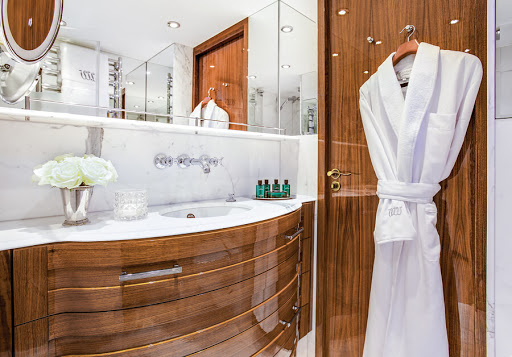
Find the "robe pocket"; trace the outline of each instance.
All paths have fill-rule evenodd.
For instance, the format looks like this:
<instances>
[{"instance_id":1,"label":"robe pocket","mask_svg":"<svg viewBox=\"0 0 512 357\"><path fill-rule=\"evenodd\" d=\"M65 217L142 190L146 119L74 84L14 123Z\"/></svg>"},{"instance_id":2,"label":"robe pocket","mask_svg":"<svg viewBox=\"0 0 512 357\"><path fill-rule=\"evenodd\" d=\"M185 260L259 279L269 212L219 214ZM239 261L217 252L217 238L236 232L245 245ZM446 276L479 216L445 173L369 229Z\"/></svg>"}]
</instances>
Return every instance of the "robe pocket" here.
<instances>
[{"instance_id":1,"label":"robe pocket","mask_svg":"<svg viewBox=\"0 0 512 357\"><path fill-rule=\"evenodd\" d=\"M429 114L429 120L428 127L431 128L435 128L441 130L445 130L449 131L455 129L456 119L456 114L455 114L430 113L432 114Z\"/></svg>"},{"instance_id":2,"label":"robe pocket","mask_svg":"<svg viewBox=\"0 0 512 357\"><path fill-rule=\"evenodd\" d=\"M425 227L419 235L421 242L423 254L426 260L433 262L439 261L440 257L441 247L439 235L436 228L437 218L437 209L434 203L428 203L430 204L425 204L423 209L425 216Z\"/></svg>"}]
</instances>

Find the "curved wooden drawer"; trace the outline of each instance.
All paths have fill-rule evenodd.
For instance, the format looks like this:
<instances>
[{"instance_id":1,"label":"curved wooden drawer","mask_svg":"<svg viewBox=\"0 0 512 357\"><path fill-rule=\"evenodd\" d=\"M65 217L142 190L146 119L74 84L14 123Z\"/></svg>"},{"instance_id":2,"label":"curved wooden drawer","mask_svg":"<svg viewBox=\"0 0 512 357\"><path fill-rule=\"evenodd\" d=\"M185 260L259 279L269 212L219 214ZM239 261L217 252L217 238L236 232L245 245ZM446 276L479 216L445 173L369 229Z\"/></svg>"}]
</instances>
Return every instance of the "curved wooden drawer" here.
<instances>
[{"instance_id":1,"label":"curved wooden drawer","mask_svg":"<svg viewBox=\"0 0 512 357\"><path fill-rule=\"evenodd\" d=\"M55 352L49 355L71 355L106 353L135 348L181 337L234 319L270 299L288 286L292 286L292 295L297 296L297 288L298 274L297 269L298 253L275 267L259 275L236 284L207 293L156 305L116 311L89 313L66 313L49 317L49 338Z\"/></svg>"}]
</instances>

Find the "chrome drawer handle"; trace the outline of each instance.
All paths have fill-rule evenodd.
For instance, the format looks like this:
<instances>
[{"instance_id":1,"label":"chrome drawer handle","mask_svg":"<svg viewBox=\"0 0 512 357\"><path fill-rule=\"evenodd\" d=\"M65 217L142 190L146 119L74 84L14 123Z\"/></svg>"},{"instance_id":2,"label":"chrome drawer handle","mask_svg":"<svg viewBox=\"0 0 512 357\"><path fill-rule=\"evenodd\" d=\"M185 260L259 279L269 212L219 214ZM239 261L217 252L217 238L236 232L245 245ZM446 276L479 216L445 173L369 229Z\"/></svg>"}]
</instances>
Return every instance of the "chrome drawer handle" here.
<instances>
[{"instance_id":1,"label":"chrome drawer handle","mask_svg":"<svg viewBox=\"0 0 512 357\"><path fill-rule=\"evenodd\" d=\"M297 311L293 317L289 322L282 320L279 321L280 324L287 326L285 327L290 327L291 325L299 315L302 309L302 307L298 308L295 305L293 309Z\"/></svg>"},{"instance_id":2,"label":"chrome drawer handle","mask_svg":"<svg viewBox=\"0 0 512 357\"><path fill-rule=\"evenodd\" d=\"M297 236L303 232L304 232L304 227L300 227L302 228L297 229L297 231L291 235L285 235L285 238L291 240L292 240L297 237Z\"/></svg>"},{"instance_id":3,"label":"chrome drawer handle","mask_svg":"<svg viewBox=\"0 0 512 357\"><path fill-rule=\"evenodd\" d=\"M157 270L146 272L130 274L123 272L119 275L119 279L121 282L148 278L175 274L182 273L182 269L179 265L175 265L174 268Z\"/></svg>"}]
</instances>

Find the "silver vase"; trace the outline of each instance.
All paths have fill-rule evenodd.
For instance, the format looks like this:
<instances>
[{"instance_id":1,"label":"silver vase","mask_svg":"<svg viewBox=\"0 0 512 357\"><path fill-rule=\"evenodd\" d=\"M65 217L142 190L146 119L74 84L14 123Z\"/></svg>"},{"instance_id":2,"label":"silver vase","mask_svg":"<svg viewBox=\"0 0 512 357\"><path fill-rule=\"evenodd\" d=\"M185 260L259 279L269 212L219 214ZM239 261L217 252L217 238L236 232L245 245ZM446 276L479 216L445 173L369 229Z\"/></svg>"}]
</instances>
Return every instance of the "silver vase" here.
<instances>
[{"instance_id":1,"label":"silver vase","mask_svg":"<svg viewBox=\"0 0 512 357\"><path fill-rule=\"evenodd\" d=\"M63 204L65 219L63 226L80 226L89 223L89 219L87 218L89 202L93 192L93 186L80 186L72 189L61 188L61 193Z\"/></svg>"}]
</instances>

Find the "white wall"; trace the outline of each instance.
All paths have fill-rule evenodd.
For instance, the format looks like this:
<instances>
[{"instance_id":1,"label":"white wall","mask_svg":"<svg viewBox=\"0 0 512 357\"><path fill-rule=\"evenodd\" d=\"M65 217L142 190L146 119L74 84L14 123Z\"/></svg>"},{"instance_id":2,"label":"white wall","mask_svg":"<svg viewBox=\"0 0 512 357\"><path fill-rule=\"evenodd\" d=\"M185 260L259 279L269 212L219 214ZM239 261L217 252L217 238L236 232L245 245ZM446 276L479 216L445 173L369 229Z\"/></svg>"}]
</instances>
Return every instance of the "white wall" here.
<instances>
[{"instance_id":1,"label":"white wall","mask_svg":"<svg viewBox=\"0 0 512 357\"><path fill-rule=\"evenodd\" d=\"M127 129L109 127L97 128L73 125L38 123L23 121L3 121L0 117L0 221L58 215L63 214L59 190L48 186L39 186L31 182L32 171L35 166L64 153L73 153L77 155L92 153L112 161L119 174L119 181L106 187L95 187L90 209L96 211L113 210L113 194L115 190L130 187L144 187L148 189L150 205L154 205L210 199L223 198L234 191L236 195L248 197L253 196L258 179L289 179L292 186L292 193L297 193L298 139L287 137L267 139L263 137L232 137L195 134L194 130L188 129L189 133L164 131L168 124L162 124L131 122ZM157 169L153 163L154 155L163 153L176 157L182 154L198 157L203 154L224 158L223 166L211 167L211 174L205 174L196 166L181 170L176 166L162 170ZM142 125L156 125L154 130L141 130ZM281 155L282 147L286 147L286 156L283 160Z\"/></svg>"}]
</instances>

